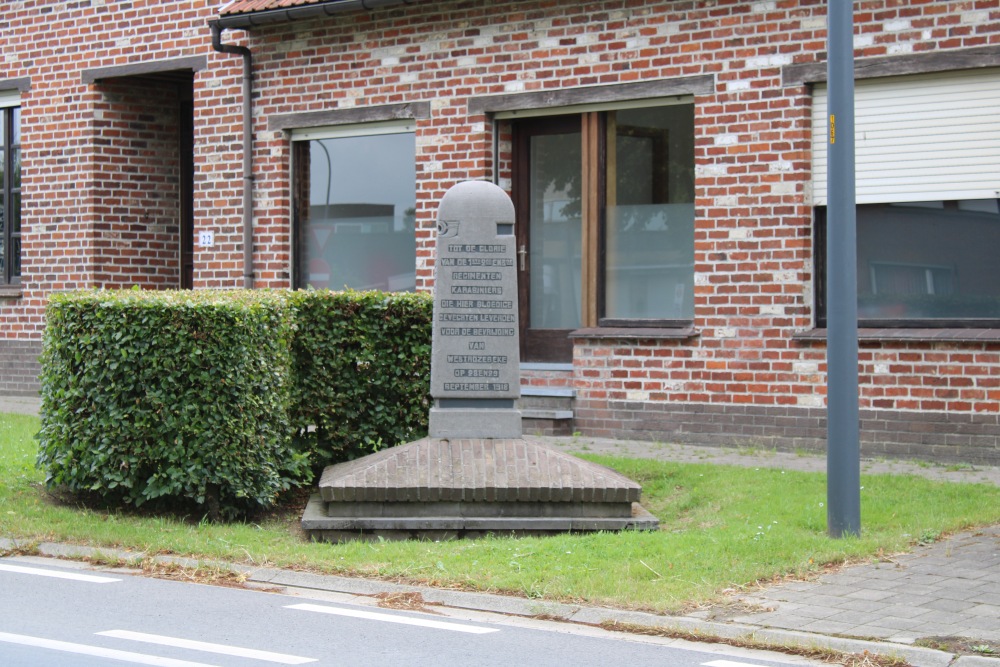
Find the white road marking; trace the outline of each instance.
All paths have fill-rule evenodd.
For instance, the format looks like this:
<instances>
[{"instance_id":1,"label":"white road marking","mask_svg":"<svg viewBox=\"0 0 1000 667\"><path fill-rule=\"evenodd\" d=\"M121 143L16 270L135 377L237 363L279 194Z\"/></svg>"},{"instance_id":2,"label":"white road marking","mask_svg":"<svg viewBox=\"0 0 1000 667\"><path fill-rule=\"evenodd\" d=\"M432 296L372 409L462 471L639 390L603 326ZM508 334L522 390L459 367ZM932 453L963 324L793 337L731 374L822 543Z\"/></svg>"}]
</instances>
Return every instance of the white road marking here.
<instances>
[{"instance_id":1,"label":"white road marking","mask_svg":"<svg viewBox=\"0 0 1000 667\"><path fill-rule=\"evenodd\" d=\"M35 637L0 632L0 642L16 644L76 654L157 667L215 667L207 664L174 659L138 653L117 650L88 645L72 643Z\"/></svg>"},{"instance_id":2,"label":"white road marking","mask_svg":"<svg viewBox=\"0 0 1000 667\"><path fill-rule=\"evenodd\" d=\"M457 623L386 614L352 609L332 607L310 604L298 604L285 607L291 609L344 616L363 619L407 625L475 634L484 634L498 632L500 629L466 625Z\"/></svg>"},{"instance_id":3,"label":"white road marking","mask_svg":"<svg viewBox=\"0 0 1000 667\"><path fill-rule=\"evenodd\" d=\"M737 662L725 660L716 660L710 662L702 663L702 667L762 667L758 664Z\"/></svg>"},{"instance_id":4,"label":"white road marking","mask_svg":"<svg viewBox=\"0 0 1000 667\"><path fill-rule=\"evenodd\" d=\"M125 630L112 630L95 633L98 635L153 644L188 649L192 650L247 658L281 664L296 665L317 662L317 659L245 648L158 635L134 632Z\"/></svg>"},{"instance_id":5,"label":"white road marking","mask_svg":"<svg viewBox=\"0 0 1000 667\"><path fill-rule=\"evenodd\" d=\"M54 578L67 579L92 583L110 583L122 581L120 579L114 578L68 572L38 568L34 568L0 563L0 571L6 571L23 574L50 577Z\"/></svg>"}]
</instances>

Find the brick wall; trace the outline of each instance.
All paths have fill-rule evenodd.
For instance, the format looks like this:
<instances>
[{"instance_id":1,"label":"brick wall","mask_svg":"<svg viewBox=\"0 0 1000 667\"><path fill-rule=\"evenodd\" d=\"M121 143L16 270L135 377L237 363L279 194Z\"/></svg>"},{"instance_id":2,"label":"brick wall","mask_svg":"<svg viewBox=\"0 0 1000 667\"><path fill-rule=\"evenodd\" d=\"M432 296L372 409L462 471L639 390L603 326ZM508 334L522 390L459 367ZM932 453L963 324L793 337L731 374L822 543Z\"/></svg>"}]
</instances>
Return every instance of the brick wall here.
<instances>
[{"instance_id":1,"label":"brick wall","mask_svg":"<svg viewBox=\"0 0 1000 667\"><path fill-rule=\"evenodd\" d=\"M249 34L227 30L224 41L249 45L254 53L254 256L258 286L288 287L291 268L291 142L286 131L268 129L268 119L279 115L417 102L430 103L430 117L416 119L418 287L431 288L436 203L451 184L469 178L494 178L511 187L510 123L500 122L496 157L491 119L468 111L468 98L710 75L712 91L694 97L696 188L695 273L695 336L681 340L578 339L573 374L532 372L526 381L535 386L571 384L578 392L578 429L595 434L684 435L675 425L680 414L710 442L746 437L788 446L814 441L825 394L825 344L800 334L813 326L810 90L804 85L783 85L783 67L825 61L825 0L615 0L606 2L501 0L417 4L266 27ZM98 114L114 111L108 86L81 83L81 69L197 55L206 57L207 67L194 75L195 177L195 232L212 230L216 246L195 249L195 287L232 287L242 284L240 58L212 52L207 25L221 4L193 0L173 2L14 2L5 3L0 26L0 79L31 76L31 90L22 95L25 179L24 295L0 301L0 337L38 340L44 299L52 291L118 281L104 267L123 267L105 244L114 198L136 196L135 183L111 187L116 171L101 140ZM936 436L920 434L925 453L977 427L996 450L1000 443L984 424L1000 414L1000 344L987 342L925 340L866 340L861 349L861 394L870 442L906 444L909 425L930 416ZM884 57L949 52L1000 44L1000 12L994 0L861 0L855 3L856 57ZM154 201L152 219L170 220ZM155 119L140 124L143 131L165 124ZM169 282L165 274L153 272L147 280ZM787 428L807 428L808 435L788 434Z\"/></svg>"},{"instance_id":2,"label":"brick wall","mask_svg":"<svg viewBox=\"0 0 1000 667\"><path fill-rule=\"evenodd\" d=\"M41 352L41 341L31 341L4 339L0 339L0 396L29 396L36 395L39 390L38 376L40 372L38 357Z\"/></svg>"},{"instance_id":3,"label":"brick wall","mask_svg":"<svg viewBox=\"0 0 1000 667\"><path fill-rule=\"evenodd\" d=\"M94 106L94 160L93 179L94 279L97 286L125 288L137 285L148 288L180 288L180 90L181 85L141 81L118 81L98 84L100 99Z\"/></svg>"}]
</instances>

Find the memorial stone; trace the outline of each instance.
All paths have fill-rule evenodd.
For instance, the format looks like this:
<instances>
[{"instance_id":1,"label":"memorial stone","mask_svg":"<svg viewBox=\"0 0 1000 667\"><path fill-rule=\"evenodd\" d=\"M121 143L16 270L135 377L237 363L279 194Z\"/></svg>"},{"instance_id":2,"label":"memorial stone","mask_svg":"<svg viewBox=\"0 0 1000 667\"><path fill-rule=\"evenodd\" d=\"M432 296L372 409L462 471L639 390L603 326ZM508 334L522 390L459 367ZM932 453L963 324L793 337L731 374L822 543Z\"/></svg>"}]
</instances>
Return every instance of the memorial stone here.
<instances>
[{"instance_id":1,"label":"memorial stone","mask_svg":"<svg viewBox=\"0 0 1000 667\"><path fill-rule=\"evenodd\" d=\"M456 185L444 195L439 210L432 344L430 436L327 467L303 515L302 528L314 539L334 541L353 539L445 539L489 534L548 534L571 531L656 530L659 521L639 505L641 486L615 471L556 450L535 439L522 437L521 414L516 408L520 385L514 207L502 189L488 182L471 181Z\"/></svg>"},{"instance_id":2,"label":"memorial stone","mask_svg":"<svg viewBox=\"0 0 1000 667\"><path fill-rule=\"evenodd\" d=\"M431 373L431 396L435 400L429 416L429 436L437 438L518 438L522 435L521 416L514 403L520 397L516 257L514 230L515 209L507 194L498 186L482 181L468 181L456 185L445 194L439 208Z\"/></svg>"}]
</instances>

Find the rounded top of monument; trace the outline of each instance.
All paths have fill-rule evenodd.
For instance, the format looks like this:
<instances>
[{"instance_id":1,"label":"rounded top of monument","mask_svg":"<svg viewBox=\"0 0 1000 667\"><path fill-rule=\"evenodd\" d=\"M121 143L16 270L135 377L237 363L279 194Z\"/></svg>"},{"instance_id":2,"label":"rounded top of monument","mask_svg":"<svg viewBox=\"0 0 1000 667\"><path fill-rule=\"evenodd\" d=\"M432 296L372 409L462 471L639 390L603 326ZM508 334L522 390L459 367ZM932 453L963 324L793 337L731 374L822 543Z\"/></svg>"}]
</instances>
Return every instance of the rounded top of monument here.
<instances>
[{"instance_id":1,"label":"rounded top of monument","mask_svg":"<svg viewBox=\"0 0 1000 667\"><path fill-rule=\"evenodd\" d=\"M444 195L439 206L438 217L439 224L461 222L468 224L482 223L487 224L504 223L513 224L515 216L514 205L505 191L493 183L486 181L464 181L452 186Z\"/></svg>"}]
</instances>

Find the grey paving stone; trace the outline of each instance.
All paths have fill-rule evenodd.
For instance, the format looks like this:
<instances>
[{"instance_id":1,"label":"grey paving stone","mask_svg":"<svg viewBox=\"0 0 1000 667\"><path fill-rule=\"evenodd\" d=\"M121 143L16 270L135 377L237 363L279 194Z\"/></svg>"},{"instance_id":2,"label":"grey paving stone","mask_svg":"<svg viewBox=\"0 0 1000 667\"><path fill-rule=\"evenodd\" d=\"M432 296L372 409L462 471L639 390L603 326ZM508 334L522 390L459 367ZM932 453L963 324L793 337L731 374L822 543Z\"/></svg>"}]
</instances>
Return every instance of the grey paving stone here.
<instances>
[{"instance_id":1,"label":"grey paving stone","mask_svg":"<svg viewBox=\"0 0 1000 667\"><path fill-rule=\"evenodd\" d=\"M948 612L959 613L971 608L976 603L960 600L956 600L940 598L923 604L922 606L931 609Z\"/></svg>"},{"instance_id":2,"label":"grey paving stone","mask_svg":"<svg viewBox=\"0 0 1000 667\"><path fill-rule=\"evenodd\" d=\"M898 606L911 608L939 598L928 595L921 595L909 593L899 593L883 599L881 603L894 607Z\"/></svg>"},{"instance_id":3,"label":"grey paving stone","mask_svg":"<svg viewBox=\"0 0 1000 667\"><path fill-rule=\"evenodd\" d=\"M883 617L881 614L869 612L846 611L842 611L823 620L831 622L841 622L855 626L864 626L870 624L875 624L876 621L880 621ZM852 631L850 634L857 634Z\"/></svg>"},{"instance_id":4,"label":"grey paving stone","mask_svg":"<svg viewBox=\"0 0 1000 667\"><path fill-rule=\"evenodd\" d=\"M971 597L969 601L985 604L1000 606L1000 594L994 593L981 593Z\"/></svg>"},{"instance_id":5,"label":"grey paving stone","mask_svg":"<svg viewBox=\"0 0 1000 667\"><path fill-rule=\"evenodd\" d=\"M874 601L884 600L893 596L894 595L891 591L877 590L869 588L864 588L859 590L853 591L847 594L847 598Z\"/></svg>"},{"instance_id":6,"label":"grey paving stone","mask_svg":"<svg viewBox=\"0 0 1000 667\"><path fill-rule=\"evenodd\" d=\"M865 624L863 627L857 628L848 633L852 635L877 638L888 640L892 637L897 636L898 630L896 629L881 627L877 625Z\"/></svg>"},{"instance_id":7,"label":"grey paving stone","mask_svg":"<svg viewBox=\"0 0 1000 667\"><path fill-rule=\"evenodd\" d=\"M800 628L806 631L816 633L827 635L845 635L857 625L857 624L833 621L826 619L811 621Z\"/></svg>"},{"instance_id":8,"label":"grey paving stone","mask_svg":"<svg viewBox=\"0 0 1000 667\"><path fill-rule=\"evenodd\" d=\"M904 619L917 619L925 615L941 613L920 605L888 605L882 611L888 616Z\"/></svg>"},{"instance_id":9,"label":"grey paving stone","mask_svg":"<svg viewBox=\"0 0 1000 667\"><path fill-rule=\"evenodd\" d=\"M996 619L1000 619L1000 606L988 604L978 604L966 610L965 613L971 616L982 617ZM1000 627L1000 621L993 621L999 625Z\"/></svg>"},{"instance_id":10,"label":"grey paving stone","mask_svg":"<svg viewBox=\"0 0 1000 667\"><path fill-rule=\"evenodd\" d=\"M916 616L907 617L893 616L886 616L879 620L879 626L892 628L898 631L907 630L911 632L923 624L920 617L929 612L924 612Z\"/></svg>"},{"instance_id":11,"label":"grey paving stone","mask_svg":"<svg viewBox=\"0 0 1000 667\"><path fill-rule=\"evenodd\" d=\"M841 609L860 612L873 612L877 611L883 615L885 614L886 605L883 601L875 600L855 599L846 601L840 605Z\"/></svg>"}]
</instances>

